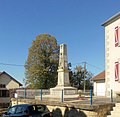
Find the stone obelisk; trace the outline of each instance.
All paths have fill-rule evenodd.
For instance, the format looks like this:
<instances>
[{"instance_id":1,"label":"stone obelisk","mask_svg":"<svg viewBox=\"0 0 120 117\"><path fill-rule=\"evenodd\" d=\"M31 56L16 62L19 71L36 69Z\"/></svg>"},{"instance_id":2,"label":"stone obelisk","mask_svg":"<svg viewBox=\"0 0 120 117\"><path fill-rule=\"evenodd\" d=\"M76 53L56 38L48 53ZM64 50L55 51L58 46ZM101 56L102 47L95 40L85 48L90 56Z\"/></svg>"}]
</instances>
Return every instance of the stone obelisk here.
<instances>
[{"instance_id":1,"label":"stone obelisk","mask_svg":"<svg viewBox=\"0 0 120 117\"><path fill-rule=\"evenodd\" d=\"M77 94L77 89L73 87L70 86L69 77L68 63L67 52L67 45L65 44L61 44L60 47L59 60L59 64L57 72L58 72L58 82L56 87L50 89L50 95L55 98L54 99L58 98L57 99L61 98L61 93L64 89L64 98L68 99L66 98L70 97L68 98L75 97L75 94ZM74 96L71 96L72 95Z\"/></svg>"},{"instance_id":2,"label":"stone obelisk","mask_svg":"<svg viewBox=\"0 0 120 117\"><path fill-rule=\"evenodd\" d=\"M63 44L61 44L60 47L59 61L59 66L57 71L58 73L58 85L56 86L70 86L69 77L68 65L67 52L67 45Z\"/></svg>"}]
</instances>

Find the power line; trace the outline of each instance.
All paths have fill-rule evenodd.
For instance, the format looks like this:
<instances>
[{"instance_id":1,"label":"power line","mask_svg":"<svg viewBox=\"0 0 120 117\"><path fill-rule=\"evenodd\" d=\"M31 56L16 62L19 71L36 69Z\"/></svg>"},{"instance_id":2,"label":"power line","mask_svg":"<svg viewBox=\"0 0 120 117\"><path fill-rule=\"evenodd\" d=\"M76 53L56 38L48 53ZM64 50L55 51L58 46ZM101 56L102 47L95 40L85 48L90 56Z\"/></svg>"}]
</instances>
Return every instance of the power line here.
<instances>
[{"instance_id":1,"label":"power line","mask_svg":"<svg viewBox=\"0 0 120 117\"><path fill-rule=\"evenodd\" d=\"M70 63L73 65L83 64L83 62L79 63Z\"/></svg>"},{"instance_id":2,"label":"power line","mask_svg":"<svg viewBox=\"0 0 120 117\"><path fill-rule=\"evenodd\" d=\"M86 63L88 65L100 70L102 70L102 69L94 65L90 64L87 62L82 62L78 63L72 63L72 65L82 64ZM5 63L0 63L0 65L11 66L23 67L24 65L17 64Z\"/></svg>"},{"instance_id":3,"label":"power line","mask_svg":"<svg viewBox=\"0 0 120 117\"><path fill-rule=\"evenodd\" d=\"M96 66L88 63L89 62L82 62L78 63L70 63L75 66L76 65L80 65L86 63L88 65L100 70L102 70L102 68Z\"/></svg>"},{"instance_id":4,"label":"power line","mask_svg":"<svg viewBox=\"0 0 120 117\"><path fill-rule=\"evenodd\" d=\"M14 66L23 67L24 65L13 64L5 63L0 63L0 65L10 66Z\"/></svg>"},{"instance_id":5,"label":"power line","mask_svg":"<svg viewBox=\"0 0 120 117\"><path fill-rule=\"evenodd\" d=\"M94 65L92 65L88 63L86 64L90 66L91 66L97 69L102 70L102 68L100 68Z\"/></svg>"}]
</instances>

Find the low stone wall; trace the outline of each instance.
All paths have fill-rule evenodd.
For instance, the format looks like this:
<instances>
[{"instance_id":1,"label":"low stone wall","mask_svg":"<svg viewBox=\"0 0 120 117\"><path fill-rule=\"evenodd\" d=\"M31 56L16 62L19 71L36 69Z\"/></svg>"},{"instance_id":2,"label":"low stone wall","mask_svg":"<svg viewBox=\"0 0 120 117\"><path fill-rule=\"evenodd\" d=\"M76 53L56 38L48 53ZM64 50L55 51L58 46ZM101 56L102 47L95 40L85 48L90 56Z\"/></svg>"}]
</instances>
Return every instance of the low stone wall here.
<instances>
[{"instance_id":1,"label":"low stone wall","mask_svg":"<svg viewBox=\"0 0 120 117\"><path fill-rule=\"evenodd\" d=\"M94 104L91 106L88 104L82 104L78 102L57 102L51 101L53 102L43 101L32 99L17 99L13 98L11 99L12 105L27 103L30 104L46 104L51 112L53 112L53 117L71 117L71 116L73 117L72 114L76 117L78 116L83 117L107 117L107 116L115 105L114 103L98 104Z\"/></svg>"}]
</instances>

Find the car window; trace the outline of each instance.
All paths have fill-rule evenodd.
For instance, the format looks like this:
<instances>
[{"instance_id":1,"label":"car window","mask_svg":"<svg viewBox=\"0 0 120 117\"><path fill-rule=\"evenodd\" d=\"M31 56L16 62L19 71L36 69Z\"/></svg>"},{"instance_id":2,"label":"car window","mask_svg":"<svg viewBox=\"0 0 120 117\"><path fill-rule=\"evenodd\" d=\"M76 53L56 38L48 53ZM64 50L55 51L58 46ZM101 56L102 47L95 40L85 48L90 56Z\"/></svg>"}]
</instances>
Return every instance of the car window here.
<instances>
[{"instance_id":1,"label":"car window","mask_svg":"<svg viewBox=\"0 0 120 117\"><path fill-rule=\"evenodd\" d=\"M8 111L9 114L14 114L16 109L16 106L12 107L10 107Z\"/></svg>"},{"instance_id":2,"label":"car window","mask_svg":"<svg viewBox=\"0 0 120 117\"><path fill-rule=\"evenodd\" d=\"M36 110L35 106L29 106L28 108L30 113L32 113L36 111Z\"/></svg>"},{"instance_id":3,"label":"car window","mask_svg":"<svg viewBox=\"0 0 120 117\"><path fill-rule=\"evenodd\" d=\"M41 105L37 105L37 111L40 112L44 112L45 108L45 107Z\"/></svg>"},{"instance_id":4,"label":"car window","mask_svg":"<svg viewBox=\"0 0 120 117\"><path fill-rule=\"evenodd\" d=\"M16 113L22 113L24 110L24 106L18 106L16 110Z\"/></svg>"}]
</instances>

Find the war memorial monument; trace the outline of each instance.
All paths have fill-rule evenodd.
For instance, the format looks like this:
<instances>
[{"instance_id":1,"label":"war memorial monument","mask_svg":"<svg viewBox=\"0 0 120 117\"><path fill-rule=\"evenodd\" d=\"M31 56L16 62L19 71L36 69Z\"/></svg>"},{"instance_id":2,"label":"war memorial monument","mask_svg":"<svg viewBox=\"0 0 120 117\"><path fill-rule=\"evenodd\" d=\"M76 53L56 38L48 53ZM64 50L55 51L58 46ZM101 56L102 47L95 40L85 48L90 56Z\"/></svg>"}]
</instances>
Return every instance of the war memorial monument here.
<instances>
[{"instance_id":1,"label":"war memorial monument","mask_svg":"<svg viewBox=\"0 0 120 117\"><path fill-rule=\"evenodd\" d=\"M56 87L52 88L50 88L50 93L49 97L55 100L60 100L63 95L64 100L76 99L78 96L77 92L77 88L72 87L70 86L69 75L68 64L67 49L67 45L65 44L61 44L60 47L59 60L59 64L57 72L58 72L58 82Z\"/></svg>"}]
</instances>

